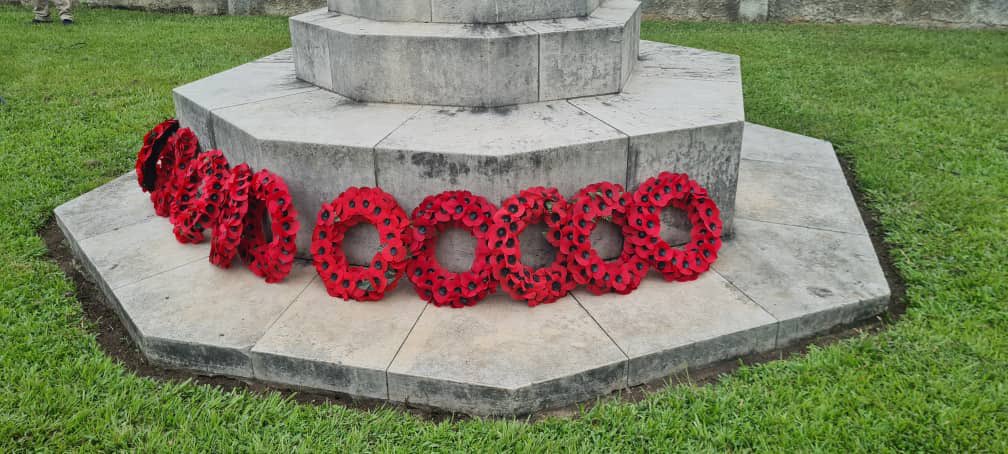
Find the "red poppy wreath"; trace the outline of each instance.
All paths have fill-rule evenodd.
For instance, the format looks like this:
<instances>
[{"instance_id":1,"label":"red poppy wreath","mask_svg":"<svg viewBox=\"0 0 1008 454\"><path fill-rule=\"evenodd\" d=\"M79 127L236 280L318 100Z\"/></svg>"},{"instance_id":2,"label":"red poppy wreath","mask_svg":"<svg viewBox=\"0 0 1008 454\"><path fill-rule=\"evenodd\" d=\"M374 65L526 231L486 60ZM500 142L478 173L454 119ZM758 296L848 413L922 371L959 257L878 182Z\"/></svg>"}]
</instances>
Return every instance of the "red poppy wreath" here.
<instances>
[{"instance_id":1,"label":"red poppy wreath","mask_svg":"<svg viewBox=\"0 0 1008 454\"><path fill-rule=\"evenodd\" d=\"M189 166L184 174L179 180L178 189L173 206L171 220L176 238L180 243L199 243L204 241L204 229L214 229L217 225L228 190L225 186L225 179L230 173L228 161L220 150L211 150L198 156L193 164Z\"/></svg>"},{"instance_id":2,"label":"red poppy wreath","mask_svg":"<svg viewBox=\"0 0 1008 454\"><path fill-rule=\"evenodd\" d=\"M229 268L240 246L245 225L245 219L249 209L249 199L252 181L252 172L247 164L242 163L232 169L227 175L224 182L227 200L223 204L219 220L213 231L209 260L212 264L225 268Z\"/></svg>"},{"instance_id":3,"label":"red poppy wreath","mask_svg":"<svg viewBox=\"0 0 1008 454\"><path fill-rule=\"evenodd\" d=\"M314 265L330 296L361 301L377 301L396 287L409 260L409 247L411 235L408 217L392 196L377 188L357 188L353 187L337 196L330 204L324 204L318 214L311 247ZM350 265L343 249L346 231L362 222L372 223L379 234L381 247L367 266Z\"/></svg>"},{"instance_id":4,"label":"red poppy wreath","mask_svg":"<svg viewBox=\"0 0 1008 454\"><path fill-rule=\"evenodd\" d=\"M257 172L252 178L251 191L247 213L243 222L242 237L238 250L246 264L254 274L265 279L268 284L282 281L292 270L296 249L295 245L297 233L300 227L290 193L286 183L282 178L268 170L264 169ZM268 240L265 225L269 226L269 234L272 238Z\"/></svg>"},{"instance_id":5,"label":"red poppy wreath","mask_svg":"<svg viewBox=\"0 0 1008 454\"><path fill-rule=\"evenodd\" d=\"M534 187L506 199L492 217L493 222L488 233L491 248L494 252L491 258L495 278L512 298L526 302L530 307L556 301L578 285L568 271L568 255L571 248L562 248L564 231L570 216L568 203L555 188ZM546 238L551 245L558 249L554 261L546 266L535 269L522 263L520 236L528 226L544 221L547 227Z\"/></svg>"},{"instance_id":6,"label":"red poppy wreath","mask_svg":"<svg viewBox=\"0 0 1008 454\"><path fill-rule=\"evenodd\" d=\"M579 191L571 203L571 218L565 234L565 242L561 248L571 255L570 267L574 280L579 284L585 285L590 292L596 295L611 292L627 294L637 288L648 270L648 263L636 253L633 243L626 240L636 235L636 230L628 223L627 214L632 207L632 197L618 184L603 182L587 186ZM607 220L620 228L624 238L623 247L620 255L616 260L605 261L591 245L590 236L600 220Z\"/></svg>"},{"instance_id":7,"label":"red poppy wreath","mask_svg":"<svg viewBox=\"0 0 1008 454\"><path fill-rule=\"evenodd\" d=\"M421 298L438 306L464 307L474 305L493 292L497 287L489 260L492 252L488 244L488 234L492 215L497 209L484 198L466 191L449 191L425 198L412 214L413 233L412 250L416 257L409 263L408 273L417 293ZM443 268L435 256L435 245L440 234L450 226L463 227L475 237L477 242L474 259L470 270L460 273L451 272Z\"/></svg>"},{"instance_id":8,"label":"red poppy wreath","mask_svg":"<svg viewBox=\"0 0 1008 454\"><path fill-rule=\"evenodd\" d=\"M171 169L170 158L166 159L166 155L174 153L168 145L169 139L174 136L179 127L178 121L174 119L169 119L157 125L144 136L143 145L138 153L135 166L138 182L143 191L150 193L151 200L154 204L156 213L161 216L168 216L167 208L161 201L164 189L168 187L169 183L164 175L170 174Z\"/></svg>"},{"instance_id":9,"label":"red poppy wreath","mask_svg":"<svg viewBox=\"0 0 1008 454\"><path fill-rule=\"evenodd\" d=\"M719 210L704 188L685 174L663 172L656 177L650 178L640 185L634 194L634 208L629 217L631 224L637 229L637 235L631 240L637 249L637 255L644 258L661 273L667 281L688 281L696 279L701 273L705 272L716 259L721 246L722 224ZM690 240L682 248L675 248L660 238L660 210L671 207L684 211L692 226Z\"/></svg>"}]
</instances>

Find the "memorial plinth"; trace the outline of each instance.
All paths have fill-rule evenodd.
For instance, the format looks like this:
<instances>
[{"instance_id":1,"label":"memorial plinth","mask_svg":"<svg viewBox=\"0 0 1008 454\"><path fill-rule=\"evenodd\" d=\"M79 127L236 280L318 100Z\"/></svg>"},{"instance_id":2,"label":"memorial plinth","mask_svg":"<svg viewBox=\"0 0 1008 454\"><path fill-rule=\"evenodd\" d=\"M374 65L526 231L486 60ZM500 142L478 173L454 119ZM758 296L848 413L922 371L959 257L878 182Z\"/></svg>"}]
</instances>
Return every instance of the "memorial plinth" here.
<instances>
[{"instance_id":1,"label":"memorial plinth","mask_svg":"<svg viewBox=\"0 0 1008 454\"><path fill-rule=\"evenodd\" d=\"M693 283L666 283L651 273L634 294L595 296L578 289L555 303L530 309L499 294L461 311L425 305L406 284L382 301L370 304L332 299L307 262L299 262L285 282L270 286L241 270L220 270L207 263L208 247L177 245L166 220L155 217L131 174L57 208L56 219L87 271L94 276L142 351L152 361L169 366L263 381L293 388L328 391L481 415L515 415L578 402L723 360L784 347L800 339L878 314L888 306L889 288L831 146L825 142L745 123L739 60L737 56L639 40L640 4L630 0L330 0L329 7L290 18L293 48L176 88L173 93L179 122L195 131L203 149L220 148L230 161L283 175L299 212L298 255L306 259L317 209L350 186L379 186L409 212L427 195L463 188L496 202L531 186L557 187L567 197L590 182L615 181L630 189L662 171L684 172L708 189L720 209L727 239L712 270ZM464 232L449 230L440 240L438 257L447 268L466 269L474 256ZM522 236L523 262L537 266L551 261L551 247L540 235ZM366 231L350 232L344 244L350 259L371 257L379 245ZM662 237L673 243L685 241L689 222L671 210L662 216ZM620 237L597 228L591 244L610 257L620 249ZM94 213L117 213L114 223Z\"/></svg>"}]
</instances>

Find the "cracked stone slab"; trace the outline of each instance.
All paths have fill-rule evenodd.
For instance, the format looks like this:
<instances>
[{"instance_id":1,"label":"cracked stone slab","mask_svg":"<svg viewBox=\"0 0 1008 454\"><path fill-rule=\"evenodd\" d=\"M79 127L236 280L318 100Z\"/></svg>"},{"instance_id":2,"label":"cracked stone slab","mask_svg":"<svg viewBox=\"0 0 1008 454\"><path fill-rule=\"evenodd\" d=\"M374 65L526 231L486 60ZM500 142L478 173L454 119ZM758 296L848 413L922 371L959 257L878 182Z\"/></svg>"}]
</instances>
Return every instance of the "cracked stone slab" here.
<instances>
[{"instance_id":1,"label":"cracked stone slab","mask_svg":"<svg viewBox=\"0 0 1008 454\"><path fill-rule=\"evenodd\" d=\"M402 282L399 287L379 302L341 301L328 295L321 280L316 278L308 288L286 311L251 350L256 378L269 382L380 399L388 399L386 370L419 316L425 310L426 304L416 296L408 282Z\"/></svg>"},{"instance_id":2,"label":"cracked stone slab","mask_svg":"<svg viewBox=\"0 0 1008 454\"><path fill-rule=\"evenodd\" d=\"M253 274L239 260L229 269L221 269L205 261L197 261L113 290L115 299L137 329L140 338L138 343L146 356L153 361L171 366L211 373L251 378L253 374L249 350L262 336L268 328L307 286L314 273L314 267L299 261L283 283L269 285Z\"/></svg>"},{"instance_id":3,"label":"cracked stone slab","mask_svg":"<svg viewBox=\"0 0 1008 454\"><path fill-rule=\"evenodd\" d=\"M479 415L522 414L568 402L590 399L624 387L626 383L626 357L580 306L569 296L555 303L531 308L508 299L505 295L497 294L474 306L460 310L432 307L424 312L388 370L390 400L443 408Z\"/></svg>"},{"instance_id":4,"label":"cracked stone slab","mask_svg":"<svg viewBox=\"0 0 1008 454\"><path fill-rule=\"evenodd\" d=\"M889 304L890 290L870 239L867 235L843 233L755 221L738 218L735 240L725 243L713 268L735 286L780 321L778 346L783 346L793 341L827 331L834 327L865 319L882 312Z\"/></svg>"},{"instance_id":5,"label":"cracked stone slab","mask_svg":"<svg viewBox=\"0 0 1008 454\"><path fill-rule=\"evenodd\" d=\"M629 358L628 381L630 386L655 381L684 371L689 367L699 367L730 358L771 350L776 346L777 320L715 273L709 271L695 281L687 283L667 283L654 273L647 276L629 298L617 294L593 295L583 289L575 289L574 296Z\"/></svg>"}]
</instances>

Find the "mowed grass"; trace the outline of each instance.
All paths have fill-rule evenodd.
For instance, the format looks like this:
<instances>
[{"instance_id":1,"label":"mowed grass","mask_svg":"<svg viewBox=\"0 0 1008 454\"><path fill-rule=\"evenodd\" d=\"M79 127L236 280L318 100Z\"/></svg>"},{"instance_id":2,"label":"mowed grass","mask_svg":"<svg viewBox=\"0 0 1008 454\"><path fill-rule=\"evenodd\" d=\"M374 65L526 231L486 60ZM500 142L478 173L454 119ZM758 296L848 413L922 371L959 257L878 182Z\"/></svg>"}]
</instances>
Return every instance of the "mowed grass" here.
<instances>
[{"instance_id":1,"label":"mowed grass","mask_svg":"<svg viewBox=\"0 0 1008 454\"><path fill-rule=\"evenodd\" d=\"M825 25L643 24L645 38L742 55L748 120L829 140L853 163L857 181L881 221L895 264L907 283L907 315L879 335L857 337L786 360L742 368L710 386L673 386L638 403L605 402L574 419L549 419L538 422L468 420L431 423L395 409L368 411L300 404L275 396L220 391L206 386L164 383L134 375L101 352L75 299L73 283L45 255L45 247L37 232L56 206L129 170L144 131L173 113L170 88L282 49L289 43L285 18L205 17L81 9L76 27L29 26L30 11L5 5L0 8L0 272L0 451L36 450L223 451L357 450L440 451L599 451L630 450L915 451L1008 450L1008 66L1008 34L1002 31L946 31Z\"/></svg>"}]
</instances>

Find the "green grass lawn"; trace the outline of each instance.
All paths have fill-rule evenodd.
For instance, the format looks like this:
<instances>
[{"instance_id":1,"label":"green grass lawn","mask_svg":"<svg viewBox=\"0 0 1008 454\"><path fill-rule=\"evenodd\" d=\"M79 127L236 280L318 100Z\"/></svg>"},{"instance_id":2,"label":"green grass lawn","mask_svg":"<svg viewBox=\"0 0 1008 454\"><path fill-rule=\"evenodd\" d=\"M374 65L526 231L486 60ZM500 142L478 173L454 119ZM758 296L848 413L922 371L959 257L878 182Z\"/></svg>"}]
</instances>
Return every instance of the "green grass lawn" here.
<instances>
[{"instance_id":1,"label":"green grass lawn","mask_svg":"<svg viewBox=\"0 0 1008 454\"><path fill-rule=\"evenodd\" d=\"M76 27L31 26L29 9L0 6L0 289L0 450L148 450L251 451L398 449L402 451L581 450L874 450L1008 450L1008 60L1008 33L993 31L942 31L866 26L700 24L645 23L642 34L648 39L741 54L748 120L829 140L853 163L857 181L880 218L895 264L907 283L907 315L881 334L854 338L783 361L742 368L712 386L673 386L636 403L605 402L575 419L549 419L534 423L475 420L434 423L394 409L363 411L334 406L313 406L242 391L224 392L203 385L163 383L134 375L102 353L75 297L73 284L46 255L38 232L56 206L131 169L143 132L173 113L170 88L282 49L289 44L286 19L257 17L202 17L81 9Z\"/></svg>"}]
</instances>

